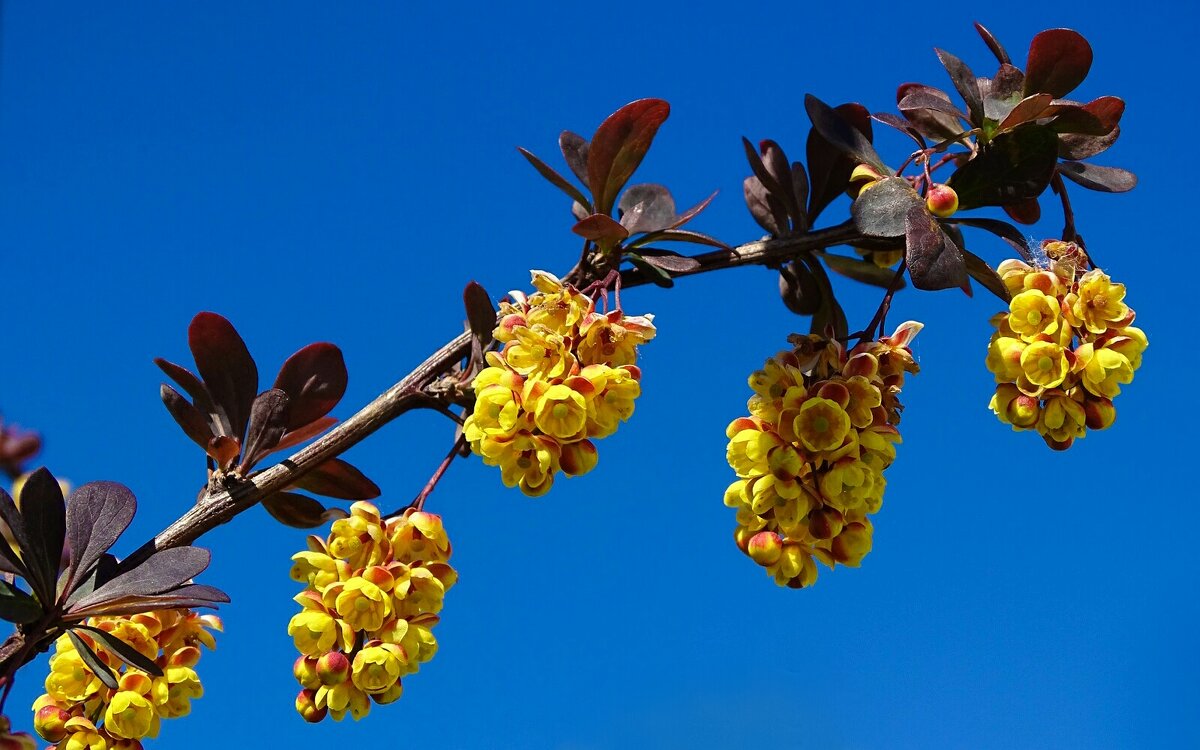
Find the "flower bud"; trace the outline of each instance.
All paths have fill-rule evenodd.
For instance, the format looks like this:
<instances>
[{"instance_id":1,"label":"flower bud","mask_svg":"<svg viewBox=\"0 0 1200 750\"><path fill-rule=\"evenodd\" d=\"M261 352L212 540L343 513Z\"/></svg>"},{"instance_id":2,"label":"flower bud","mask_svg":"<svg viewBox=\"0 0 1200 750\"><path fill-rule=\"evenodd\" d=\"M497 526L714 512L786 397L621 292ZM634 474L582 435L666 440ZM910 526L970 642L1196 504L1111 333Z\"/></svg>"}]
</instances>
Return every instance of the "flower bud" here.
<instances>
[{"instance_id":1,"label":"flower bud","mask_svg":"<svg viewBox=\"0 0 1200 750\"><path fill-rule=\"evenodd\" d=\"M52 743L62 740L67 735L66 723L71 717L70 713L56 705L45 705L36 711L34 718L34 730L44 739Z\"/></svg>"},{"instance_id":2,"label":"flower bud","mask_svg":"<svg viewBox=\"0 0 1200 750\"><path fill-rule=\"evenodd\" d=\"M315 699L315 690L306 688L301 691L296 698L295 705L297 711L306 722L315 723L320 722L327 715L327 708L324 707L318 708Z\"/></svg>"},{"instance_id":3,"label":"flower bud","mask_svg":"<svg viewBox=\"0 0 1200 750\"><path fill-rule=\"evenodd\" d=\"M782 539L777 533L769 531L763 531L750 538L747 547L747 554L760 565L767 566L774 564L779 558L782 552Z\"/></svg>"},{"instance_id":4,"label":"flower bud","mask_svg":"<svg viewBox=\"0 0 1200 750\"><path fill-rule=\"evenodd\" d=\"M345 654L339 651L333 651L323 655L317 660L315 670L319 680L323 685L331 686L343 683L349 678L351 670L351 662Z\"/></svg>"},{"instance_id":5,"label":"flower bud","mask_svg":"<svg viewBox=\"0 0 1200 750\"><path fill-rule=\"evenodd\" d=\"M308 656L301 655L295 662L293 668L293 672L296 679L303 687L315 689L321 685L321 681L316 669L317 665L317 658Z\"/></svg>"},{"instance_id":6,"label":"flower bud","mask_svg":"<svg viewBox=\"0 0 1200 750\"><path fill-rule=\"evenodd\" d=\"M1084 402L1085 423L1088 428L1094 430L1103 430L1111 426L1115 420L1116 414L1112 401L1106 398L1089 398Z\"/></svg>"},{"instance_id":7,"label":"flower bud","mask_svg":"<svg viewBox=\"0 0 1200 750\"><path fill-rule=\"evenodd\" d=\"M926 206L933 215L942 218L949 217L958 211L959 201L957 194L952 188L944 184L936 183L931 186L926 196Z\"/></svg>"}]
</instances>

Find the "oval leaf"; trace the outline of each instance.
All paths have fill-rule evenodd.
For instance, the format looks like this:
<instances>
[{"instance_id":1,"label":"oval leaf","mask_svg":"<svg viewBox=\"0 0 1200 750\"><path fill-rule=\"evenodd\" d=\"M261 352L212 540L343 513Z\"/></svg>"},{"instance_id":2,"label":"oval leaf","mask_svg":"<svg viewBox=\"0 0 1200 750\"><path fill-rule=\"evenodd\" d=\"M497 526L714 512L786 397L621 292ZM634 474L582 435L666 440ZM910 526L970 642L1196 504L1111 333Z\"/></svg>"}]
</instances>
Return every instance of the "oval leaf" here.
<instances>
[{"instance_id":1,"label":"oval leaf","mask_svg":"<svg viewBox=\"0 0 1200 750\"><path fill-rule=\"evenodd\" d=\"M875 237L897 237L905 235L905 218L910 209L914 207L924 208L924 201L906 179L899 177L889 177L871 184L863 189L852 204L851 213L856 227L864 234Z\"/></svg>"},{"instance_id":2,"label":"oval leaf","mask_svg":"<svg viewBox=\"0 0 1200 750\"><path fill-rule=\"evenodd\" d=\"M572 184L556 171L526 149L518 147L518 150L537 171L545 179L575 201L585 206L590 210L591 204L579 189Z\"/></svg>"},{"instance_id":3,"label":"oval leaf","mask_svg":"<svg viewBox=\"0 0 1200 750\"><path fill-rule=\"evenodd\" d=\"M607 118L596 131L588 146L588 183L593 193L595 214L609 214L618 194L640 164L649 148L658 129L669 115L670 109L668 102L658 99L649 98L631 102Z\"/></svg>"},{"instance_id":4,"label":"oval leaf","mask_svg":"<svg viewBox=\"0 0 1200 750\"><path fill-rule=\"evenodd\" d=\"M13 528L14 536L22 547L25 566L29 574L28 579L30 587L39 600L48 607L55 601L56 595L55 589L63 553L66 529L65 520L65 504L59 482L43 467L30 474L21 487L19 501L24 537L17 534L17 529Z\"/></svg>"},{"instance_id":5,"label":"oval leaf","mask_svg":"<svg viewBox=\"0 0 1200 750\"><path fill-rule=\"evenodd\" d=\"M668 189L661 185L648 183L630 186L621 197L618 208L620 223L630 234L646 232L654 232L671 226L676 218L675 203Z\"/></svg>"},{"instance_id":6,"label":"oval leaf","mask_svg":"<svg viewBox=\"0 0 1200 750\"><path fill-rule=\"evenodd\" d=\"M258 391L258 374L256 365L243 340L229 321L216 313L202 312L194 317L188 329L189 344L201 378L214 403L214 407L226 416L231 429L230 436L240 439L244 434L252 403Z\"/></svg>"},{"instance_id":7,"label":"oval leaf","mask_svg":"<svg viewBox=\"0 0 1200 750\"><path fill-rule=\"evenodd\" d=\"M167 384L160 384L160 397L171 416L188 437L201 447L205 448L214 436L210 425L208 417Z\"/></svg>"},{"instance_id":8,"label":"oval leaf","mask_svg":"<svg viewBox=\"0 0 1200 750\"><path fill-rule=\"evenodd\" d=\"M1057 135L1048 128L1033 124L1025 124L1005 133L999 134L974 157L955 172L947 183L958 193L960 210L988 205L1004 205L1036 197L1042 193L1048 185L1057 162Z\"/></svg>"},{"instance_id":9,"label":"oval leaf","mask_svg":"<svg viewBox=\"0 0 1200 750\"><path fill-rule=\"evenodd\" d=\"M575 224L571 231L602 246L610 247L629 236L629 231L608 215L601 213L591 215Z\"/></svg>"},{"instance_id":10,"label":"oval leaf","mask_svg":"<svg viewBox=\"0 0 1200 750\"><path fill-rule=\"evenodd\" d=\"M961 249L965 262L968 274L989 291L1006 303L1011 302L1011 296L1003 281L996 272L983 259L964 249Z\"/></svg>"},{"instance_id":11,"label":"oval leaf","mask_svg":"<svg viewBox=\"0 0 1200 750\"><path fill-rule=\"evenodd\" d=\"M589 187L587 170L589 146L588 141L581 136L570 131L563 131L559 138L559 145L565 160L572 172L581 182L585 187Z\"/></svg>"},{"instance_id":12,"label":"oval leaf","mask_svg":"<svg viewBox=\"0 0 1200 750\"><path fill-rule=\"evenodd\" d=\"M379 487L354 466L341 459L330 459L315 467L296 481L293 485L320 495L341 499L356 500L368 500L378 497L381 493Z\"/></svg>"},{"instance_id":13,"label":"oval leaf","mask_svg":"<svg viewBox=\"0 0 1200 750\"><path fill-rule=\"evenodd\" d=\"M75 601L68 600L70 612L74 612L93 605L132 596L150 596L159 595L177 588L191 580L209 566L210 554L207 550L196 547L184 546L157 551L131 569L126 569L88 594Z\"/></svg>"},{"instance_id":14,"label":"oval leaf","mask_svg":"<svg viewBox=\"0 0 1200 750\"><path fill-rule=\"evenodd\" d=\"M805 108L814 128L827 142L857 162L869 164L881 174L890 175L892 171L880 158L868 138L835 110L811 94L806 94L805 99Z\"/></svg>"},{"instance_id":15,"label":"oval leaf","mask_svg":"<svg viewBox=\"0 0 1200 750\"><path fill-rule=\"evenodd\" d=\"M320 342L306 346L289 357L282 366L273 386L287 393L289 411L287 428L292 431L324 416L335 407L344 395L348 382L348 374L341 350L332 343Z\"/></svg>"},{"instance_id":16,"label":"oval leaf","mask_svg":"<svg viewBox=\"0 0 1200 750\"><path fill-rule=\"evenodd\" d=\"M66 531L69 550L69 577L66 589L68 593L74 592L76 585L92 572L93 568L131 523L137 508L136 498L128 488L118 483L106 481L86 483L71 493L66 510Z\"/></svg>"},{"instance_id":17,"label":"oval leaf","mask_svg":"<svg viewBox=\"0 0 1200 750\"><path fill-rule=\"evenodd\" d=\"M300 494L287 492L277 492L263 499L262 504L271 516L285 525L293 528L308 529L320 527L333 520L346 517L348 513L338 508L328 509L317 500Z\"/></svg>"},{"instance_id":18,"label":"oval leaf","mask_svg":"<svg viewBox=\"0 0 1200 750\"><path fill-rule=\"evenodd\" d=\"M909 274L915 287L924 290L937 290L967 286L969 282L963 257L958 247L942 230L939 224L922 205L912 207L906 216L906 257Z\"/></svg>"},{"instance_id":19,"label":"oval leaf","mask_svg":"<svg viewBox=\"0 0 1200 750\"><path fill-rule=\"evenodd\" d=\"M1081 162L1063 162L1058 167L1059 171L1068 178L1086 188L1097 191L1114 193L1130 191L1137 185L1137 178L1133 173L1123 169L1089 164Z\"/></svg>"},{"instance_id":20,"label":"oval leaf","mask_svg":"<svg viewBox=\"0 0 1200 750\"><path fill-rule=\"evenodd\" d=\"M1087 76L1093 59L1092 49L1084 37L1071 29L1051 29L1038 34L1033 38L1029 50L1024 90L1026 95L1042 92L1050 94L1057 98L1064 97L1078 86Z\"/></svg>"},{"instance_id":21,"label":"oval leaf","mask_svg":"<svg viewBox=\"0 0 1200 750\"><path fill-rule=\"evenodd\" d=\"M949 74L955 88L966 103L972 124L978 126L983 124L984 118L984 112L982 98L976 76L964 62L952 54L943 50L934 48L936 53Z\"/></svg>"},{"instance_id":22,"label":"oval leaf","mask_svg":"<svg viewBox=\"0 0 1200 750\"><path fill-rule=\"evenodd\" d=\"M282 389L272 388L258 395L252 405L243 460L243 473L249 470L253 464L276 448L287 428L289 420L289 397Z\"/></svg>"},{"instance_id":23,"label":"oval leaf","mask_svg":"<svg viewBox=\"0 0 1200 750\"><path fill-rule=\"evenodd\" d=\"M825 253L821 256L831 270L839 274L860 282L887 289L893 287L893 283L896 279L897 273L894 268L881 267L871 261L829 253ZM902 289L905 285L902 277L894 288Z\"/></svg>"}]
</instances>

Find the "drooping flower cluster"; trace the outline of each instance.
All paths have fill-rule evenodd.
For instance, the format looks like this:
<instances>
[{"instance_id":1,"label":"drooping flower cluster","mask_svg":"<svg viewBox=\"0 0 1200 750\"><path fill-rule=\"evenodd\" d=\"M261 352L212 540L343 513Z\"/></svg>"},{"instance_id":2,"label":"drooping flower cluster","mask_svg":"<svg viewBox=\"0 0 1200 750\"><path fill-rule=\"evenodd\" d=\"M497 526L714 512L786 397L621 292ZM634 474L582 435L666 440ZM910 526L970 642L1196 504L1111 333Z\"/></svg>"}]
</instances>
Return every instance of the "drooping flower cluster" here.
<instances>
[{"instance_id":1,"label":"drooping flower cluster","mask_svg":"<svg viewBox=\"0 0 1200 750\"><path fill-rule=\"evenodd\" d=\"M991 321L997 330L991 338L986 363L998 384L989 406L999 419L1017 431L1036 430L1051 448L1064 451L1089 430L1107 429L1116 418L1113 401L1122 386L1131 382L1149 342L1144 332L1131 324L1136 314L1124 301L1126 290L1098 269L1082 270L1082 254L1075 244L1053 241L1042 244L1047 257L1044 267L1036 267L1019 260L1006 260L997 269L1012 297L1008 311L997 314Z\"/></svg>"},{"instance_id":2,"label":"drooping flower cluster","mask_svg":"<svg viewBox=\"0 0 1200 750\"><path fill-rule=\"evenodd\" d=\"M594 300L546 272L532 271L533 285L538 291L527 297L519 291L510 292L513 302L502 302L495 339L503 345L500 351L486 353L488 365L472 381L477 403L465 422L464 433L474 451L488 464L500 467L505 486L518 486L526 495L539 496L549 491L559 470L572 477L590 472L599 459L593 440L611 435L634 411L634 401L640 394L640 369L636 367L637 347L655 336L652 316L627 316L619 309L605 313L596 310Z\"/></svg>"},{"instance_id":3,"label":"drooping flower cluster","mask_svg":"<svg viewBox=\"0 0 1200 750\"><path fill-rule=\"evenodd\" d=\"M734 420L728 427L727 459L739 478L726 489L725 504L737 510L736 542L741 549L773 576L778 584L801 589L817 580L816 559L832 568L838 563L856 568L871 548L873 528L869 516L880 509L886 483L882 472L894 461L902 405L898 398L906 374L919 371L908 346L923 325L906 321L891 336L860 343L848 352L842 344L813 335L789 337L794 349L776 355L748 379L755 394L748 401L749 416Z\"/></svg>"},{"instance_id":4,"label":"drooping flower cluster","mask_svg":"<svg viewBox=\"0 0 1200 750\"><path fill-rule=\"evenodd\" d=\"M66 634L57 639L43 693L33 704L35 731L60 750L139 750L142 738L158 736L160 720L185 716L190 712L192 698L202 697L203 689L195 668L201 654L200 644L212 650L216 643L210 630L223 630L221 621L216 615L202 615L191 610L160 610L136 615L91 617L83 624L103 631L120 640L161 667L163 675L157 678L126 664L105 646L103 639L82 629L75 632L95 652L119 681L116 690L105 686Z\"/></svg>"},{"instance_id":5,"label":"drooping flower cluster","mask_svg":"<svg viewBox=\"0 0 1200 750\"><path fill-rule=\"evenodd\" d=\"M327 539L309 536L309 550L293 555L292 578L308 586L295 599L304 609L290 620L288 631L301 655L294 664L294 673L302 688L296 700L296 709L306 721L317 722L329 715L339 722L348 712L356 721L369 713L371 700L384 705L402 696L401 677L415 672L438 651L431 628L439 622L445 592L456 582L456 572L447 562L452 549L439 516L419 511L384 520L375 505L361 500L352 505L349 517L334 521Z\"/></svg>"}]
</instances>

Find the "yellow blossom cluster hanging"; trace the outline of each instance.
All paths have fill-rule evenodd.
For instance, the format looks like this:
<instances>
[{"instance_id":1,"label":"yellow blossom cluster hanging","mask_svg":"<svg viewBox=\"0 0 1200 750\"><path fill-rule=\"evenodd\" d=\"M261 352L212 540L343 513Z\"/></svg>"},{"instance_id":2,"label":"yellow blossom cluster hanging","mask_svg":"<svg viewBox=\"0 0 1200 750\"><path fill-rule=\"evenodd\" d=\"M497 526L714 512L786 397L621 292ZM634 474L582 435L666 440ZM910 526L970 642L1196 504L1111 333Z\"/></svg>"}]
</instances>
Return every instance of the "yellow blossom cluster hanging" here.
<instances>
[{"instance_id":1,"label":"yellow blossom cluster hanging","mask_svg":"<svg viewBox=\"0 0 1200 750\"><path fill-rule=\"evenodd\" d=\"M1082 272L1083 255L1076 244L1054 241L1043 243L1046 259L1045 267L1036 267L1019 260L1006 260L997 269L1012 297L1008 310L991 318L996 330L991 339L986 362L998 385L989 405L998 418L1018 431L1036 430L1051 448L1064 451L1089 430L1107 429L1116 418L1113 401L1122 386L1131 382L1148 344L1144 331L1132 325L1135 314L1124 302L1125 286L1114 282L1098 268Z\"/></svg>"},{"instance_id":2,"label":"yellow blossom cluster hanging","mask_svg":"<svg viewBox=\"0 0 1200 750\"><path fill-rule=\"evenodd\" d=\"M290 620L288 631L301 655L294 664L294 675L303 688L296 699L296 709L306 721L317 722L329 715L339 722L348 712L356 721L369 713L371 700L381 705L397 700L402 694L401 677L415 672L438 651L431 628L438 623L445 593L456 581L456 572L447 562L452 549L439 515L410 510L401 516L383 520L375 505L361 500L352 505L349 517L334 521L327 539L309 536L309 550L293 555L292 578L308 586L295 599L304 609Z\"/></svg>"},{"instance_id":3,"label":"yellow blossom cluster hanging","mask_svg":"<svg viewBox=\"0 0 1200 750\"><path fill-rule=\"evenodd\" d=\"M465 423L464 433L473 450L487 464L500 467L504 485L519 487L526 495L539 496L549 491L559 470L571 477L581 475L593 469L599 459L593 440L609 436L632 414L640 389L636 347L656 335L651 316L627 316L619 309L605 313L596 310L594 300L546 272L532 271L534 295L510 292L513 302L502 302L495 338L503 347L497 352L487 352L487 366L474 378L475 406Z\"/></svg>"},{"instance_id":4,"label":"yellow blossom cluster hanging","mask_svg":"<svg viewBox=\"0 0 1200 750\"><path fill-rule=\"evenodd\" d=\"M838 563L856 568L871 548L873 527L868 517L880 509L886 484L882 472L894 461L902 404L897 400L906 374L919 371L908 346L923 325L906 321L891 336L860 343L848 352L842 344L813 335L789 337L794 349L776 355L748 379L754 394L748 401L749 416L734 420L727 429L727 460L739 477L725 492L725 504L737 510L735 539L739 547L773 576L778 584L801 589L817 580L817 559L832 568Z\"/></svg>"},{"instance_id":5,"label":"yellow blossom cluster hanging","mask_svg":"<svg viewBox=\"0 0 1200 750\"><path fill-rule=\"evenodd\" d=\"M103 641L82 629L75 632L110 669L119 682L116 690L105 687L66 634L57 639L43 693L34 703L34 730L60 750L140 750L142 738L157 736L161 720L188 715L192 699L203 695L203 687L194 668L200 657L200 644L212 650L216 643L210 630L222 631L222 623L216 615L201 615L191 610L163 610L124 616L91 617L83 624L107 632L157 664L164 674L157 678L128 665L105 647Z\"/></svg>"}]
</instances>

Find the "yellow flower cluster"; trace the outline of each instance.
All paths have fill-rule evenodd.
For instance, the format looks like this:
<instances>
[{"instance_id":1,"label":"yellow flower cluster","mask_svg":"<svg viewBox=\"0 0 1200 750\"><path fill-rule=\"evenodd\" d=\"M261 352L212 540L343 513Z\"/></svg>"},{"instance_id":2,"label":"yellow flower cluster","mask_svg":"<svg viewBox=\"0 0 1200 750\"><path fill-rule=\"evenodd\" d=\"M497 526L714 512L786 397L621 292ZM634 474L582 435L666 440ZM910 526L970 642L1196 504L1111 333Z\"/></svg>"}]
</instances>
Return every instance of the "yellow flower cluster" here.
<instances>
[{"instance_id":1,"label":"yellow flower cluster","mask_svg":"<svg viewBox=\"0 0 1200 750\"><path fill-rule=\"evenodd\" d=\"M505 486L518 486L526 495L539 496L549 491L559 470L572 477L590 472L599 460L593 440L613 434L621 422L631 417L640 389L636 347L656 335L651 316L626 316L620 309L605 313L597 312L594 300L546 272L532 271L534 295L510 292L513 302L502 302L494 337L502 346L499 352L487 352L487 366L474 378L475 406L465 423L464 433L473 450L486 464L500 467Z\"/></svg>"},{"instance_id":2,"label":"yellow flower cluster","mask_svg":"<svg viewBox=\"0 0 1200 750\"><path fill-rule=\"evenodd\" d=\"M352 505L349 517L334 521L327 539L309 536L309 550L295 554L291 577L308 587L294 598L304 609L290 620L288 631L301 655L294 664L294 675L303 688L296 699L296 709L306 721L319 722L328 714L339 721L348 713L357 721L369 712L371 699L382 705L397 700L402 694L401 677L415 672L438 651L431 628L439 622L445 592L456 582L456 572L447 562L452 550L439 516L412 510L399 517L383 519L375 505L362 500Z\"/></svg>"},{"instance_id":3,"label":"yellow flower cluster","mask_svg":"<svg viewBox=\"0 0 1200 750\"><path fill-rule=\"evenodd\" d=\"M739 477L725 492L725 505L737 509L735 539L739 547L773 576L778 584L801 589L817 580L816 559L832 568L838 563L856 568L871 548L873 527L868 516L880 510L886 482L882 473L894 460L902 404L897 400L906 374L919 371L908 346L923 325L906 321L891 336L859 344L847 352L841 343L813 335L789 337L794 349L776 355L748 379L754 394L747 403L751 415L734 420L728 427L727 460Z\"/></svg>"},{"instance_id":4,"label":"yellow flower cluster","mask_svg":"<svg viewBox=\"0 0 1200 750\"><path fill-rule=\"evenodd\" d=\"M111 634L162 668L163 676L155 677L129 666L85 630L75 631L118 678L118 689L106 688L85 661L66 634L57 639L43 693L33 704L35 731L59 750L140 750L143 737L157 737L161 719L188 715L192 699L203 696L203 687L194 668L201 655L199 644L213 650L216 642L210 630L222 631L222 623L216 615L202 615L190 610L162 610L139 614L89 618L84 624Z\"/></svg>"},{"instance_id":5,"label":"yellow flower cluster","mask_svg":"<svg viewBox=\"0 0 1200 750\"><path fill-rule=\"evenodd\" d=\"M1054 450L1066 450L1089 429L1107 429L1116 418L1113 400L1123 385L1131 382L1148 344L1144 331L1132 325L1135 312L1124 303L1125 289L1097 268L1081 273L1078 246L1063 242L1044 242L1047 259L1046 268L1033 267L1019 260L1005 260L997 269L1012 297L1008 311L997 314L991 321L997 330L991 338L986 363L998 384L989 406L999 419L1018 431L1035 429Z\"/></svg>"}]
</instances>

